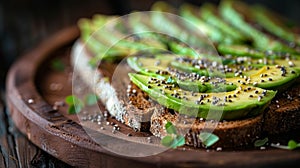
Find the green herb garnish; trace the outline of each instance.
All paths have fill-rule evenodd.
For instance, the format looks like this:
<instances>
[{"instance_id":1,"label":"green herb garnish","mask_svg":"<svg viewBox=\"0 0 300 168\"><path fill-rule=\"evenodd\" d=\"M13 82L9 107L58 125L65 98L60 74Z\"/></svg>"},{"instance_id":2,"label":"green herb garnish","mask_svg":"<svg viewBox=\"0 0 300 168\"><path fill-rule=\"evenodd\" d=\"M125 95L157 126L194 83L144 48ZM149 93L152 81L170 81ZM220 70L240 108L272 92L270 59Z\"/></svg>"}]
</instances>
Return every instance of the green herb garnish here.
<instances>
[{"instance_id":1,"label":"green herb garnish","mask_svg":"<svg viewBox=\"0 0 300 168\"><path fill-rule=\"evenodd\" d=\"M73 95L69 95L71 96L67 96L65 99L65 102L69 105L68 112L70 114L76 114L80 112L84 106L84 103L77 97Z\"/></svg>"},{"instance_id":2,"label":"green herb garnish","mask_svg":"<svg viewBox=\"0 0 300 168\"><path fill-rule=\"evenodd\" d=\"M283 145L281 145L271 144L272 147L274 147L282 149L293 150L297 148L300 148L300 143L297 143L297 142L293 140L289 140L288 145L287 146Z\"/></svg>"},{"instance_id":3,"label":"green herb garnish","mask_svg":"<svg viewBox=\"0 0 300 168\"><path fill-rule=\"evenodd\" d=\"M74 95L70 95L65 98L65 103L69 105L68 112L70 114L76 114L80 112L86 106L91 106L97 104L98 99L99 100L98 96L92 93L89 94L88 94L84 97L84 101L81 100L81 99Z\"/></svg>"},{"instance_id":4,"label":"green herb garnish","mask_svg":"<svg viewBox=\"0 0 300 168\"><path fill-rule=\"evenodd\" d=\"M216 135L212 133L205 132L201 132L199 136L199 138L203 144L207 147L209 147L216 143L219 139L220 138Z\"/></svg>"},{"instance_id":5,"label":"green herb garnish","mask_svg":"<svg viewBox=\"0 0 300 168\"><path fill-rule=\"evenodd\" d=\"M85 104L89 106L91 106L97 104L97 103L99 99L97 95L90 93L92 94L88 94L86 95L84 101L85 99Z\"/></svg>"},{"instance_id":6,"label":"green herb garnish","mask_svg":"<svg viewBox=\"0 0 300 168\"><path fill-rule=\"evenodd\" d=\"M181 135L177 135L177 132L175 127L171 122L167 122L165 125L165 128L168 134L168 135L164 137L161 141L161 144L167 147L174 148L174 149L178 147L183 146L185 143L185 137Z\"/></svg>"},{"instance_id":7,"label":"green herb garnish","mask_svg":"<svg viewBox=\"0 0 300 168\"><path fill-rule=\"evenodd\" d=\"M165 136L161 141L161 144L167 147L173 148L174 149L178 147L183 146L185 144L185 140L184 136L180 135L169 135Z\"/></svg>"},{"instance_id":8,"label":"green herb garnish","mask_svg":"<svg viewBox=\"0 0 300 168\"><path fill-rule=\"evenodd\" d=\"M65 64L61 61L63 60L58 59L54 59L53 61L52 59L51 66L52 68L57 71L64 71L65 68Z\"/></svg>"},{"instance_id":9,"label":"green herb garnish","mask_svg":"<svg viewBox=\"0 0 300 168\"><path fill-rule=\"evenodd\" d=\"M266 138L260 140L256 140L254 143L255 148L256 147L260 147L265 145L268 141L269 140L267 136Z\"/></svg>"},{"instance_id":10,"label":"green herb garnish","mask_svg":"<svg viewBox=\"0 0 300 168\"><path fill-rule=\"evenodd\" d=\"M168 134L177 134L176 128L175 127L172 123L168 121L165 125L165 128Z\"/></svg>"}]
</instances>

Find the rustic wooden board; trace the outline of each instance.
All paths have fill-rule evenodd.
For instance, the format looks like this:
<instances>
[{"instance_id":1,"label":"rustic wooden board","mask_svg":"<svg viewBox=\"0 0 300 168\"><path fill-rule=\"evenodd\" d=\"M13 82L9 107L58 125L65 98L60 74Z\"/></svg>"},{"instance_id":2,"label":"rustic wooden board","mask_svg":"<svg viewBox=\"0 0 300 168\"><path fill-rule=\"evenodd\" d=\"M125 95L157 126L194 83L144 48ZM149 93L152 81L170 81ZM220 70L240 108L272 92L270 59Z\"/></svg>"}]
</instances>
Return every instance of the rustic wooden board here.
<instances>
[{"instance_id":1,"label":"rustic wooden board","mask_svg":"<svg viewBox=\"0 0 300 168\"><path fill-rule=\"evenodd\" d=\"M58 57L67 64L70 52L70 48L78 36L79 33L76 27L70 27L54 35L31 52L20 59L10 70L7 83L7 99L12 118L15 124L28 139L45 151L57 158L73 166L84 167L121 167L156 167L242 167L271 167L283 167L292 166L296 167L300 162L300 156L299 151L289 151L276 149L260 150L221 151L219 152L214 151L198 150L187 148L183 148L175 150L169 150L159 154L146 157L126 157L107 151L90 137L79 123L76 115L66 115L66 107L63 107L58 110L53 110L53 104L57 101L62 101L66 95L71 94L71 86L67 75L72 71L69 67L63 72L49 72L49 59L53 57ZM55 93L49 91L49 84L54 81L63 83L62 91ZM29 99L34 99L33 103L28 102ZM0 161L0 165L4 161Z\"/></svg>"}]
</instances>

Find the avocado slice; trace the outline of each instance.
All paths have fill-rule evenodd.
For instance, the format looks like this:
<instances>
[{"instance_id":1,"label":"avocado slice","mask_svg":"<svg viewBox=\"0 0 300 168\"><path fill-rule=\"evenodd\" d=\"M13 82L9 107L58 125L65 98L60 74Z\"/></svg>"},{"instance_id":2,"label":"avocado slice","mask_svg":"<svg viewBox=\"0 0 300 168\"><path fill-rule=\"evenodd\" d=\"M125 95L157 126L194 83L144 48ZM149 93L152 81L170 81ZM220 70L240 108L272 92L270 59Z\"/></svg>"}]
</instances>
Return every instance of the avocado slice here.
<instances>
[{"instance_id":1,"label":"avocado slice","mask_svg":"<svg viewBox=\"0 0 300 168\"><path fill-rule=\"evenodd\" d=\"M217 88L216 84L219 89L214 89L214 92L229 91L234 90L239 83L244 84L257 86L266 89L277 89L284 86L285 83L291 83L299 77L300 68L299 70L300 60L293 61L291 67L283 65L287 64L291 65L291 61L283 60L277 59L279 60L257 59L249 59L246 57L239 57L234 60L233 58L234 63L226 65L205 59L194 59L185 57L175 56L171 54L160 54L160 55L149 57L131 57L126 60L129 66L137 72L146 75L163 79L167 79L171 77L177 85L186 90L197 92L212 92L212 88ZM225 78L231 82L223 82Z\"/></svg>"},{"instance_id":2,"label":"avocado slice","mask_svg":"<svg viewBox=\"0 0 300 168\"><path fill-rule=\"evenodd\" d=\"M261 88L268 89L277 90L281 88L285 88L294 82L299 76L299 72L294 69L278 65L276 66L265 66L259 70L256 74L250 75L249 78L252 84L253 85Z\"/></svg>"},{"instance_id":3,"label":"avocado slice","mask_svg":"<svg viewBox=\"0 0 300 168\"><path fill-rule=\"evenodd\" d=\"M230 37L234 39L234 41L239 43L240 42L246 41L247 38L237 29L231 26L230 25L220 18L217 7L213 4L209 3L204 3L200 8L200 15L203 20L207 23L218 28L220 30L225 34Z\"/></svg>"},{"instance_id":4,"label":"avocado slice","mask_svg":"<svg viewBox=\"0 0 300 168\"><path fill-rule=\"evenodd\" d=\"M262 6L258 5L255 6L251 8L253 15L257 22L259 24L265 29L279 37L290 42L296 43L296 44L300 46L300 36L292 32L289 28L279 21L279 19L274 17L272 13L269 10Z\"/></svg>"},{"instance_id":5,"label":"avocado slice","mask_svg":"<svg viewBox=\"0 0 300 168\"><path fill-rule=\"evenodd\" d=\"M167 49L167 45L150 32L146 33L138 34L138 39L135 35L127 37L126 32L127 27L123 24L119 23L119 21L110 23L113 28L112 30L106 28L108 27L102 27L107 23L111 21L117 17L114 16L96 15L91 19L82 19L77 23L81 31L81 38L89 52L91 52L93 57L89 63L94 67L96 67L100 60L113 61L119 60L129 55L142 51L146 51L154 53L158 51L165 50ZM114 36L110 36L113 32ZM101 30L101 32L98 31Z\"/></svg>"},{"instance_id":6,"label":"avocado slice","mask_svg":"<svg viewBox=\"0 0 300 168\"><path fill-rule=\"evenodd\" d=\"M266 51L255 49L246 45L242 44L234 44L230 45L224 44L219 44L217 47L217 48L220 53L225 55L228 54L235 56L248 56L254 58L265 58L278 59L287 57L300 58L300 55L298 54L292 54L285 52L275 52L270 50Z\"/></svg>"},{"instance_id":7,"label":"avocado slice","mask_svg":"<svg viewBox=\"0 0 300 168\"><path fill-rule=\"evenodd\" d=\"M131 57L127 58L127 62L129 66L137 72L145 75L158 78L168 80L173 82L170 83L178 85L181 88L187 90L195 92L201 92L205 93L212 92L221 92L234 90L237 87L231 83L227 83L221 78L213 78L209 77L209 73L203 70L207 77L195 73L191 75L195 76L192 79L189 73L182 71L180 71L172 67L172 62L176 62L174 60L179 58L173 55L169 55L163 54L165 55L159 55L155 57Z\"/></svg>"},{"instance_id":8,"label":"avocado slice","mask_svg":"<svg viewBox=\"0 0 300 168\"><path fill-rule=\"evenodd\" d=\"M217 43L225 43L229 44L234 43L234 38L233 38L229 36L220 29L219 29L213 25L211 25L207 24L203 19L202 21L199 15L200 14L196 7L193 6L189 4L185 4L180 7L180 15L186 19L190 21L206 35L214 42Z\"/></svg>"},{"instance_id":9,"label":"avocado slice","mask_svg":"<svg viewBox=\"0 0 300 168\"><path fill-rule=\"evenodd\" d=\"M171 84L158 85L164 81L164 80L139 74L129 73L129 76L132 82L138 86L142 90L148 94L151 98L155 100L162 105L166 107L174 110L182 114L194 117L199 117L207 119L224 120L232 120L255 116L261 113L276 94L276 91L260 89L260 88L242 85L238 87L233 91L227 92L198 94L194 94L193 92L183 90L179 87Z\"/></svg>"},{"instance_id":10,"label":"avocado slice","mask_svg":"<svg viewBox=\"0 0 300 168\"><path fill-rule=\"evenodd\" d=\"M246 19L251 20L252 18L251 14L250 7L240 1L224 0L223 0L220 6L220 12L224 19L232 25L239 29L241 31L251 39L253 40L253 45L257 48L263 50L269 50L292 53L298 53L297 51L265 34L251 26L247 21L246 23Z\"/></svg>"}]
</instances>

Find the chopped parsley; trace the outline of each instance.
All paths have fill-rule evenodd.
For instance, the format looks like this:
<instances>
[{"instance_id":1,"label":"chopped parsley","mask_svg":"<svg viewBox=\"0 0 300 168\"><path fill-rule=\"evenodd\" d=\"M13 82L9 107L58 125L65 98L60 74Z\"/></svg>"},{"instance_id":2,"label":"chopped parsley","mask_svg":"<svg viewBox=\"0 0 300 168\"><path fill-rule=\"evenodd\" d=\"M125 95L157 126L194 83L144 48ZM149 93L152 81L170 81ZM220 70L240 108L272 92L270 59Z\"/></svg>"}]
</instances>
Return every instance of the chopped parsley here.
<instances>
[{"instance_id":1,"label":"chopped parsley","mask_svg":"<svg viewBox=\"0 0 300 168\"><path fill-rule=\"evenodd\" d=\"M293 150L297 148L300 148L300 143L297 143L297 142L293 140L289 140L288 144L286 145L288 146L283 145L271 144L272 147L283 149L289 150Z\"/></svg>"},{"instance_id":2,"label":"chopped parsley","mask_svg":"<svg viewBox=\"0 0 300 168\"><path fill-rule=\"evenodd\" d=\"M84 107L84 103L79 98L74 95L69 95L71 96L67 96L65 99L66 104L70 105L69 106L68 111L69 114L76 114L80 112L83 108Z\"/></svg>"},{"instance_id":3,"label":"chopped parsley","mask_svg":"<svg viewBox=\"0 0 300 168\"><path fill-rule=\"evenodd\" d=\"M201 141L205 146L205 147L209 147L216 143L218 140L219 142L219 137L216 135L212 133L205 132L201 132L199 136L199 138Z\"/></svg>"},{"instance_id":4,"label":"chopped parsley","mask_svg":"<svg viewBox=\"0 0 300 168\"><path fill-rule=\"evenodd\" d=\"M56 70L57 71L61 71L59 72L64 71L65 67L65 64L61 61L63 60L58 59L54 59L53 61L52 59L51 65L52 69Z\"/></svg>"},{"instance_id":5,"label":"chopped parsley","mask_svg":"<svg viewBox=\"0 0 300 168\"><path fill-rule=\"evenodd\" d=\"M254 146L256 147L260 147L265 145L269 140L267 136L266 138L257 140L254 142Z\"/></svg>"},{"instance_id":6,"label":"chopped parsley","mask_svg":"<svg viewBox=\"0 0 300 168\"><path fill-rule=\"evenodd\" d=\"M182 135L177 135L177 132L175 127L171 122L167 122L165 125L165 128L168 134L168 135L164 137L161 141L161 144L167 147L174 148L174 149L178 147L183 146L185 143L185 137Z\"/></svg>"},{"instance_id":7,"label":"chopped parsley","mask_svg":"<svg viewBox=\"0 0 300 168\"><path fill-rule=\"evenodd\" d=\"M76 114L82 111L82 109L86 106L91 106L97 104L97 103L99 99L97 95L90 93L91 94L87 94L84 98L84 101L79 98L78 97L74 95L70 95L65 98L66 105L67 103L69 107L68 110L68 114Z\"/></svg>"}]
</instances>

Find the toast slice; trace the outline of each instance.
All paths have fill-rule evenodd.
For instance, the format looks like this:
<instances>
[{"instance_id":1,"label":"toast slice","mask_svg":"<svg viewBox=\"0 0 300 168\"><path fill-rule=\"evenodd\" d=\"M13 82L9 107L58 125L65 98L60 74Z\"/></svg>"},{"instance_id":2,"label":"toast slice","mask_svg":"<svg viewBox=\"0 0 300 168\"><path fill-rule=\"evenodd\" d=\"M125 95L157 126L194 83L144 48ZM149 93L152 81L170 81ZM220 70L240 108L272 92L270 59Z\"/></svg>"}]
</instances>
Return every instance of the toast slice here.
<instances>
[{"instance_id":1,"label":"toast slice","mask_svg":"<svg viewBox=\"0 0 300 168\"><path fill-rule=\"evenodd\" d=\"M169 109L167 109L149 98L150 97L132 83L130 81L126 74L131 71L127 64L119 64L118 66L122 71L124 76L117 81L109 83L103 79L109 78L110 82L113 78L113 72L116 71L116 65L111 63L102 63L96 71L88 65L89 60L90 58L88 52L83 49L81 42L77 42L73 49L72 56L72 63L84 81L90 86L95 88L95 92L106 107L110 114L110 115L115 116L117 120L134 129L137 131L149 131L154 135L158 137L164 137L166 134L164 128L166 122L169 121L175 124L178 120L176 127L180 129L182 134L184 134L186 138L186 144L195 147L201 147L202 145L201 141L196 137L205 126L205 122L194 118L187 118ZM262 115L261 115L254 118L236 121L226 121L218 123L214 133L219 136L220 141L215 144L215 146L229 147L236 147L250 144L262 133ZM97 78L94 85L92 81L93 78ZM79 56L81 61L77 60Z\"/></svg>"},{"instance_id":2,"label":"toast slice","mask_svg":"<svg viewBox=\"0 0 300 168\"><path fill-rule=\"evenodd\" d=\"M72 51L71 58L71 62L74 68L74 70L87 85L90 86L99 97L101 101L105 106L111 115L115 117L119 121L127 125L137 131L148 131L150 127L150 123L151 115L156 107L151 100L150 102L146 95L140 92L136 92L134 86L133 88L129 88L131 85L130 79L129 79L127 74L132 71L126 63L116 64L109 62L102 62L97 69L92 68L89 64L89 62L92 58L89 53L84 46L82 42L78 41L74 46ZM131 90L129 93L129 89Z\"/></svg>"},{"instance_id":3,"label":"toast slice","mask_svg":"<svg viewBox=\"0 0 300 168\"><path fill-rule=\"evenodd\" d=\"M83 49L83 44L79 41L74 45L71 58L74 69L87 84L92 87L111 115L115 117L119 121L137 131L149 131L154 135L163 138L166 134L164 127L167 121L171 122L175 125L177 129L181 130L181 134L185 135L187 145L198 147L202 147L203 145L198 137L201 130L212 131L221 139L212 147L218 147L229 148L250 145L259 137L264 133L271 134L283 133L291 130L300 128L300 85L296 83L286 91L278 94L277 95L263 114L252 118L230 121L212 122L209 125L200 118L188 118L162 106L154 101L146 94L136 86L130 82L128 75L132 71L125 61L117 65L110 62L102 62L97 70L93 69L89 64L90 57L88 52ZM113 76L116 71L118 76ZM90 79L95 79L94 81Z\"/></svg>"},{"instance_id":4,"label":"toast slice","mask_svg":"<svg viewBox=\"0 0 300 168\"><path fill-rule=\"evenodd\" d=\"M285 91L281 90L262 114L251 118L245 118L232 121L205 121L200 118L191 118L180 114L175 111L166 108L153 100L144 92L130 81L128 74L133 71L125 61L117 63L102 61L100 65L95 69L88 65L92 58L91 53L83 48L83 44L79 40L73 48L72 61L76 71L79 75L96 93L111 115L121 122L137 131L150 131L154 135L161 138L166 137L165 124L171 121L180 131L180 135L185 135L187 145L198 147L204 146L199 137L200 132L205 131L212 132L217 135L220 139L213 147L231 147L246 146L253 143L262 133L273 134L283 133L300 128L300 87L299 83L295 83ZM284 46L287 52L295 52L286 46L269 35L253 27L252 23L245 10L239 11L239 9L243 9L243 5L238 5L242 8L234 8L237 7L230 2L234 1L225 1L221 5L220 14L224 15L224 23L229 23L233 28L238 29L252 41L255 48L260 52L258 58L264 58L268 53L265 49L271 49L278 52L276 56L284 54L282 48L276 48L279 46ZM232 53L242 56L252 54L249 49L241 54L237 54L237 51ZM245 18L236 17L232 19L232 13L236 13L235 16L241 16L245 15ZM291 61L292 67L297 66ZM275 46L268 46L269 42ZM178 50L184 50L181 46ZM242 45L251 45L247 43ZM96 54L101 50L97 50ZM269 80L274 80L270 77ZM290 56L285 57L289 59Z\"/></svg>"},{"instance_id":5,"label":"toast slice","mask_svg":"<svg viewBox=\"0 0 300 168\"><path fill-rule=\"evenodd\" d=\"M213 133L219 137L219 141L212 146L214 148L218 147L227 148L232 148L251 145L262 133L262 126L263 116L262 114L258 116L252 118L234 121L219 121L221 122L213 121L205 121L201 118L190 118L186 116L175 113L170 113L167 109L163 111L157 111L152 115L150 131L154 135L161 138L167 135L165 128L165 124L170 121L177 129L180 134L185 136L186 141L186 145L192 146L197 148L206 147L199 138L200 132L204 131Z\"/></svg>"},{"instance_id":6,"label":"toast slice","mask_svg":"<svg viewBox=\"0 0 300 168\"><path fill-rule=\"evenodd\" d=\"M263 129L266 133L271 134L276 134L283 133L295 130L300 128L300 84L297 82L285 91L278 94L277 95L272 101L269 107L264 116L264 122Z\"/></svg>"}]
</instances>

